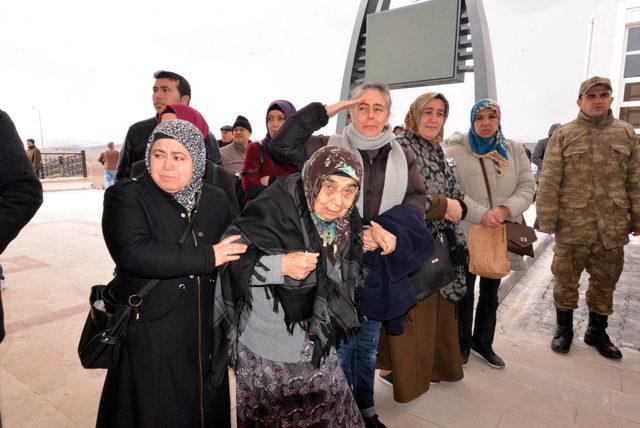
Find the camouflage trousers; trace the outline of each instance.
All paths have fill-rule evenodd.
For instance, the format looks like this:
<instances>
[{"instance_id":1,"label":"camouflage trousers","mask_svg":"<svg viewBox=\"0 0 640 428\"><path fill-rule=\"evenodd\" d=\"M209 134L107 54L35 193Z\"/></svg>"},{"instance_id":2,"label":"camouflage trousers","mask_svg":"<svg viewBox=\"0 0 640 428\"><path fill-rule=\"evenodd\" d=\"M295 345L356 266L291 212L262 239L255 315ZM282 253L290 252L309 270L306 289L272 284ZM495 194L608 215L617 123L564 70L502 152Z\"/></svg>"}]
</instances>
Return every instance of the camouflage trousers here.
<instances>
[{"instance_id":1,"label":"camouflage trousers","mask_svg":"<svg viewBox=\"0 0 640 428\"><path fill-rule=\"evenodd\" d=\"M586 294L586 300L589 310L602 315L608 316L612 314L613 293L617 282L622 272L624 260L624 247L617 247L610 249L605 249L600 239L591 245L581 245L556 243L554 249L554 256L551 268L554 279L554 297L555 307L559 309L576 309L578 305L579 293L579 280L582 272L586 269L589 275L589 284Z\"/></svg>"}]
</instances>

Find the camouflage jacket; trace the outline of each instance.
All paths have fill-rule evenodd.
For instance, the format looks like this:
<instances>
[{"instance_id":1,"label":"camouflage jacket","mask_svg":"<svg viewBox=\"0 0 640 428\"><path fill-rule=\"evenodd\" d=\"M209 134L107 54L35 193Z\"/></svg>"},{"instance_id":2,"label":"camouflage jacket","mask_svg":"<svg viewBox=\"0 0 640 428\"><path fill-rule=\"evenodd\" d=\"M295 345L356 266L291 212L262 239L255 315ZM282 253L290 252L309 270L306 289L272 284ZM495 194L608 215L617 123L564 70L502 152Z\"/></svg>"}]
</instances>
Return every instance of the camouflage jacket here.
<instances>
[{"instance_id":1,"label":"camouflage jacket","mask_svg":"<svg viewBox=\"0 0 640 428\"><path fill-rule=\"evenodd\" d=\"M640 151L637 137L632 126L626 122L613 118L611 110L606 118L592 118L580 112L577 119L556 130L548 143L537 195L537 212L540 230L549 233L555 233L557 242L568 244L590 244L601 238L606 249L621 246L629 242L629 232L640 232Z\"/></svg>"}]
</instances>

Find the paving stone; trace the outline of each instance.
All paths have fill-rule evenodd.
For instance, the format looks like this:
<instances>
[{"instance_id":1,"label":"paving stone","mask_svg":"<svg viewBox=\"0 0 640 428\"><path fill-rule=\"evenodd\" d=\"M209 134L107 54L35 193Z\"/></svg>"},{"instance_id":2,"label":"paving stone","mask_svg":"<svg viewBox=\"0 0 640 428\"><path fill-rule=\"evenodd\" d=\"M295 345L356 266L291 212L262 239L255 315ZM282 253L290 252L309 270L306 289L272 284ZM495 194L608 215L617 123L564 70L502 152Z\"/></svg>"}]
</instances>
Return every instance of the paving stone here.
<instances>
[{"instance_id":1,"label":"paving stone","mask_svg":"<svg viewBox=\"0 0 640 428\"><path fill-rule=\"evenodd\" d=\"M550 395L534 391L527 391L524 396L506 411L504 416L500 421L499 426L534 426L573 426L575 422L578 406ZM519 423L514 425L506 422L510 419L509 416L513 416Z\"/></svg>"},{"instance_id":2,"label":"paving stone","mask_svg":"<svg viewBox=\"0 0 640 428\"><path fill-rule=\"evenodd\" d=\"M525 343L523 344L511 344L509 347L498 344L493 348L502 356L508 366L510 361L515 361L519 364L532 368L543 370L551 374L556 374L569 377L573 379L604 387L609 389L622 390L622 382L623 370L618 367L604 366L596 360L592 361L585 361L580 364L575 364L575 361L568 355L554 353L549 347L542 349L533 348Z\"/></svg>"},{"instance_id":3,"label":"paving stone","mask_svg":"<svg viewBox=\"0 0 640 428\"><path fill-rule=\"evenodd\" d=\"M632 370L623 370L622 375L622 392L639 395L640 399L640 372Z\"/></svg>"},{"instance_id":4,"label":"paving stone","mask_svg":"<svg viewBox=\"0 0 640 428\"><path fill-rule=\"evenodd\" d=\"M76 427L73 421L64 416L61 412L11 374L0 366L0 412L2 415L2 424L5 428L56 427ZM90 425L95 425L94 419Z\"/></svg>"},{"instance_id":5,"label":"paving stone","mask_svg":"<svg viewBox=\"0 0 640 428\"><path fill-rule=\"evenodd\" d=\"M628 428L636 428L640 427L640 423L635 422L616 416L588 407L581 406L578 409L575 426L581 428L600 428L605 427Z\"/></svg>"},{"instance_id":6,"label":"paving stone","mask_svg":"<svg viewBox=\"0 0 640 428\"><path fill-rule=\"evenodd\" d=\"M611 409L611 413L616 416L633 421L633 422L640 423L640 413L639 396L636 394L630 394L613 390L612 394Z\"/></svg>"}]
</instances>

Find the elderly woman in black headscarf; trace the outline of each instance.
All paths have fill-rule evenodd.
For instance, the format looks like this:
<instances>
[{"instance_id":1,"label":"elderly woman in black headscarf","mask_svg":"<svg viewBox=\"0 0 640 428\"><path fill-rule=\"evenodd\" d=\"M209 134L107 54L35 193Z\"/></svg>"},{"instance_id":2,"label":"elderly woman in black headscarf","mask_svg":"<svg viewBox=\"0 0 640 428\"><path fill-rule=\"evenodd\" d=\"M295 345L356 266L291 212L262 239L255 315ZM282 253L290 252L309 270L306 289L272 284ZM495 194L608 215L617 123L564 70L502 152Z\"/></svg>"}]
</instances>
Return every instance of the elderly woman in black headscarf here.
<instances>
[{"instance_id":1,"label":"elderly woman in black headscarf","mask_svg":"<svg viewBox=\"0 0 640 428\"><path fill-rule=\"evenodd\" d=\"M336 147L324 147L316 152L306 163L301 174L295 174L273 184L248 205L228 233L240 233L248 246L247 252L237 261L226 266L221 275L222 287L216 306L215 320L229 341L236 373L238 426L311 426L356 427L363 424L358 408L347 383L335 353L338 342L354 333L359 324L353 301L355 288L363 282L362 261L361 219L354 205L362 178L362 166L350 151Z\"/></svg>"},{"instance_id":2,"label":"elderly woman in black headscarf","mask_svg":"<svg viewBox=\"0 0 640 428\"><path fill-rule=\"evenodd\" d=\"M103 233L107 247L116 265L116 276L109 290L113 299L124 304L135 304L135 315L129 323L118 366L108 371L102 393L97 425L109 427L204 426L230 426L230 413L227 379L223 378L216 390L205 388L205 381L209 373L213 348L211 324L214 278L218 266L239 257L246 247L234 241L240 236L231 236L219 242L221 236L232 220L227 196L219 189L202 181L205 168L205 150L202 134L193 124L182 120L172 120L158 124L150 137L146 152L146 172L136 178L120 180L105 192L103 219ZM152 279L159 280L140 302L132 298Z\"/></svg>"}]
</instances>

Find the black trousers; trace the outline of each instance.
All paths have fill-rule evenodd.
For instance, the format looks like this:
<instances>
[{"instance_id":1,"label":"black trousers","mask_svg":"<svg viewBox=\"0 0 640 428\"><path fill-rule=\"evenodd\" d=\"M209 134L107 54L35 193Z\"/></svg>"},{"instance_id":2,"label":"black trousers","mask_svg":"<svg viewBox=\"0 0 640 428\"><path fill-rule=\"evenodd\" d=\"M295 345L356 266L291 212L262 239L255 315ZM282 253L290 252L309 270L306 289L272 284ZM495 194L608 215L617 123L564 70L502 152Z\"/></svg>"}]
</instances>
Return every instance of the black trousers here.
<instances>
[{"instance_id":1,"label":"black trousers","mask_svg":"<svg viewBox=\"0 0 640 428\"><path fill-rule=\"evenodd\" d=\"M459 336L460 348L462 354L467 356L471 348L484 351L491 349L494 338L497 316L497 309L499 304L498 297L498 289L500 284L500 280L481 277L479 284L480 288L479 299L476 310L474 326L473 308L474 306L474 291L476 275L467 271L466 276L467 291L465 295L458 303Z\"/></svg>"}]
</instances>

